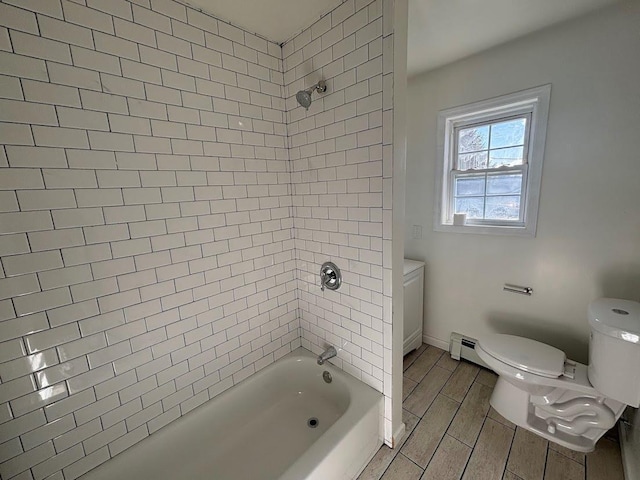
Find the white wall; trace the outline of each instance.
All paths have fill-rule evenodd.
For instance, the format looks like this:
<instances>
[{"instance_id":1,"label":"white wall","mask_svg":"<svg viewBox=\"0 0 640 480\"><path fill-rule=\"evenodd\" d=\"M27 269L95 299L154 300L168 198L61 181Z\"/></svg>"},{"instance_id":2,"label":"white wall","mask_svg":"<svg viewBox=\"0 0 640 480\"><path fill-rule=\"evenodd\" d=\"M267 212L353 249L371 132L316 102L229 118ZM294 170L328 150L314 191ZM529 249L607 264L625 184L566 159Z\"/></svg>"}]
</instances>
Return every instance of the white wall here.
<instances>
[{"instance_id":1,"label":"white wall","mask_svg":"<svg viewBox=\"0 0 640 480\"><path fill-rule=\"evenodd\" d=\"M573 20L410 79L409 94L406 223L405 256L426 261L425 304L425 333L433 343L448 342L451 331L476 336L492 331L525 335L555 345L577 361L587 361L588 329L586 311L589 301L600 296L640 299L640 163L638 155L640 52L640 5L632 1ZM548 83L552 83L552 91L537 234L536 238L440 233L433 232L433 219L436 154L436 119L437 111ZM534 287L532 298L501 291L504 282ZM423 239L411 239L412 225L423 225Z\"/></svg>"},{"instance_id":2,"label":"white wall","mask_svg":"<svg viewBox=\"0 0 640 480\"><path fill-rule=\"evenodd\" d=\"M8 0L0 3L0 392L0 477L38 480L51 475L70 480L125 449L300 345L297 309L293 233L281 47L170 0L87 1L88 6L61 0Z\"/></svg>"}]
</instances>

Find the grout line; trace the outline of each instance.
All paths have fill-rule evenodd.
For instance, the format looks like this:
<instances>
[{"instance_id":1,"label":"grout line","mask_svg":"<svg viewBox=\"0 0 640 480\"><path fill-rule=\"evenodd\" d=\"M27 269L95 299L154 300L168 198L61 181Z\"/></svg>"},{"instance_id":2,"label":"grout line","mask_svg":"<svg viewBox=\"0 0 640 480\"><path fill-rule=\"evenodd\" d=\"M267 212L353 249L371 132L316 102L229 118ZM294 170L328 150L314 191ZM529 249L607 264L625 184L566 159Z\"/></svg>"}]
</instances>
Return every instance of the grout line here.
<instances>
[{"instance_id":1,"label":"grout line","mask_svg":"<svg viewBox=\"0 0 640 480\"><path fill-rule=\"evenodd\" d=\"M516 425L516 429L515 429L509 446L509 450L506 459L504 466L502 470L501 478L503 477L505 472L507 469L508 462L510 457L511 453L518 427ZM548 449L548 444L547 446L547 451ZM485 421L487 417L486 416ZM507 428L509 427L504 427Z\"/></svg>"},{"instance_id":2,"label":"grout line","mask_svg":"<svg viewBox=\"0 0 640 480\"><path fill-rule=\"evenodd\" d=\"M549 454L550 450L553 450L550 448L550 444L548 442L547 448L545 454L545 461L543 471L543 478L545 478L546 477L548 461Z\"/></svg>"}]
</instances>

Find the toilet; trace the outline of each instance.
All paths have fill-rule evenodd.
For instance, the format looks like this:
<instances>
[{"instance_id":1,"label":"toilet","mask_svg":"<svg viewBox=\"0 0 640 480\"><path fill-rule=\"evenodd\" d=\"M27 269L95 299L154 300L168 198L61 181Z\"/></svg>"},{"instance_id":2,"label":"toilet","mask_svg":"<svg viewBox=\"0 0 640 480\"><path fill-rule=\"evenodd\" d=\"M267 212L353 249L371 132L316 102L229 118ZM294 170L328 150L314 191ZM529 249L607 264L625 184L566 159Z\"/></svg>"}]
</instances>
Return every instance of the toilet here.
<instances>
[{"instance_id":1,"label":"toilet","mask_svg":"<svg viewBox=\"0 0 640 480\"><path fill-rule=\"evenodd\" d=\"M524 337L502 334L488 335L477 340L475 350L479 356L499 377L490 400L491 406L506 419L549 440L576 451L589 452L593 450L597 441L609 429L613 427L627 405L637 408L640 404L640 303L627 300L600 298L589 304L588 315L590 329L589 366L568 359L562 350Z\"/></svg>"}]
</instances>

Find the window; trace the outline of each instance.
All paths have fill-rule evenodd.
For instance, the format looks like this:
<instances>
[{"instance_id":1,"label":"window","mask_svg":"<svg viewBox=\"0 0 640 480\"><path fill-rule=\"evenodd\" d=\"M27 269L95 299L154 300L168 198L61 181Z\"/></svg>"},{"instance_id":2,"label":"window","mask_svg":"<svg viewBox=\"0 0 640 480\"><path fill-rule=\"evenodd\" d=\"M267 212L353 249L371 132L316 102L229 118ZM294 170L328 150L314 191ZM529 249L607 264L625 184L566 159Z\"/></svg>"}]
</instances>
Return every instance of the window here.
<instances>
[{"instance_id":1,"label":"window","mask_svg":"<svg viewBox=\"0 0 640 480\"><path fill-rule=\"evenodd\" d=\"M438 197L435 226L436 231L525 235L535 235L547 120L551 86L548 85L440 112L438 119L438 156L439 160Z\"/></svg>"}]
</instances>

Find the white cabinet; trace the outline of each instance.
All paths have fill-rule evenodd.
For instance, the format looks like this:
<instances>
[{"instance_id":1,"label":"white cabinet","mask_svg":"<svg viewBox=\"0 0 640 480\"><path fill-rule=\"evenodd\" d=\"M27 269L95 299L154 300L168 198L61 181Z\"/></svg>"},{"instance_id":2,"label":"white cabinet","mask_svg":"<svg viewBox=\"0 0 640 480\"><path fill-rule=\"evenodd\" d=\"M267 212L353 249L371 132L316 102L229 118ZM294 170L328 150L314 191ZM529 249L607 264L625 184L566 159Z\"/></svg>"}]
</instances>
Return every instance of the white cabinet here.
<instances>
[{"instance_id":1,"label":"white cabinet","mask_svg":"<svg viewBox=\"0 0 640 480\"><path fill-rule=\"evenodd\" d=\"M424 273L424 263L417 261L406 259L404 261L404 342L403 355L419 347L422 342L423 320Z\"/></svg>"}]
</instances>

